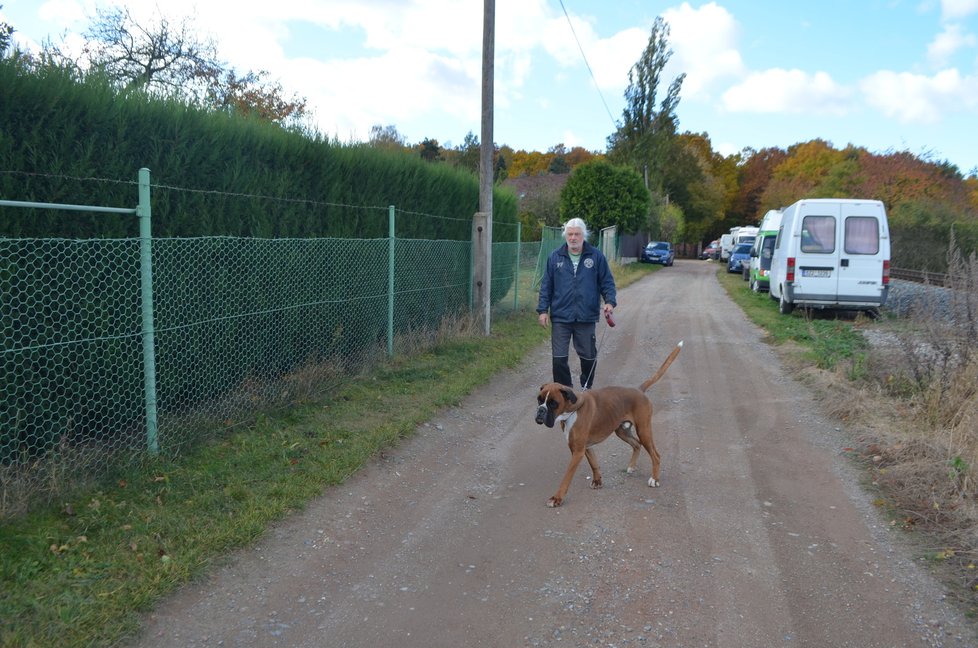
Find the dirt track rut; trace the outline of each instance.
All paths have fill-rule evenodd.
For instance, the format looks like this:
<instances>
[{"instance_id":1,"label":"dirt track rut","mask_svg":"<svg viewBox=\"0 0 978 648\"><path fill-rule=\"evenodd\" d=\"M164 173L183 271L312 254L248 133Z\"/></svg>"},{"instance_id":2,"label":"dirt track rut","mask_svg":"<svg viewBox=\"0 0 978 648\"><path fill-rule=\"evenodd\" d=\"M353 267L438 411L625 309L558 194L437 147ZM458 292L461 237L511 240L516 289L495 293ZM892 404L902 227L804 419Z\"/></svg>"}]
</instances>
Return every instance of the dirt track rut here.
<instances>
[{"instance_id":1,"label":"dirt track rut","mask_svg":"<svg viewBox=\"0 0 978 648\"><path fill-rule=\"evenodd\" d=\"M755 327L732 305L715 279L715 264L680 260L620 292L616 329L598 326L599 358L596 384L636 385L650 375L681 338L685 348L664 378L651 389L654 435L663 459L661 488L646 487L651 462L643 455L637 474L624 474L629 448L613 437L596 448L604 475L604 489L588 489L589 468L581 465L562 508L546 508L570 458L561 434L533 424L536 389L550 378L549 345L537 349L520 369L503 375L419 429L418 434L271 531L255 548L241 552L206 580L184 588L149 616L138 647L252 646L329 647L398 645L404 647L496 646L827 647L879 648L976 645L972 632L942 599L941 591L896 542L841 456L844 431L820 414L809 392L787 376Z\"/></svg>"}]
</instances>

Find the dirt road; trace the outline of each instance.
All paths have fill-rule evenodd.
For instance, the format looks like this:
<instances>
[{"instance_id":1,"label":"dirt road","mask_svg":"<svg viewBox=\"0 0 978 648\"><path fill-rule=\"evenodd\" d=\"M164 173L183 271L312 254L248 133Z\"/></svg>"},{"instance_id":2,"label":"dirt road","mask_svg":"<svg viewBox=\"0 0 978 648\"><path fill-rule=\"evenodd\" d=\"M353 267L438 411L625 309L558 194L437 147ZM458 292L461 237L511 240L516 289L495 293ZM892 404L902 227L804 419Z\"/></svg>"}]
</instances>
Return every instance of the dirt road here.
<instances>
[{"instance_id":1,"label":"dirt road","mask_svg":"<svg viewBox=\"0 0 978 648\"><path fill-rule=\"evenodd\" d=\"M626 475L627 446L613 437L596 448L604 474L604 489L588 489L590 471L583 462L561 509L546 508L570 458L562 434L533 423L536 389L550 378L549 345L539 348L518 371L499 376L457 408L443 413L353 479L271 531L256 548L244 552L206 581L182 590L151 615L139 646L440 647L591 646L877 648L975 646L975 637L942 600L940 589L918 568L860 490L840 451L844 443L836 423L821 416L809 393L784 372L754 326L733 306L715 279L715 263L681 261L620 292L616 329L598 325L599 359L596 384L636 385L652 373L681 338L686 346L665 377L650 390L655 438L663 459L661 488L648 488L650 461L643 455L637 474Z\"/></svg>"}]
</instances>

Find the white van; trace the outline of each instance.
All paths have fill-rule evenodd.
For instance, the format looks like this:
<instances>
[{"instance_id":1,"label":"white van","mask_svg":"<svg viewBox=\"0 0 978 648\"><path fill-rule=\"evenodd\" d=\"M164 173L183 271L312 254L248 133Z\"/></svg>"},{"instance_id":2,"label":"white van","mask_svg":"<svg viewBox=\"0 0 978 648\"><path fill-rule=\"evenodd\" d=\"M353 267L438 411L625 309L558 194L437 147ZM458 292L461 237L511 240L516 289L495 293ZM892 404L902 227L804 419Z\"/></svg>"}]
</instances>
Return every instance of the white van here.
<instances>
[{"instance_id":1,"label":"white van","mask_svg":"<svg viewBox=\"0 0 978 648\"><path fill-rule=\"evenodd\" d=\"M767 291L769 287L769 278L774 246L782 218L782 212L778 210L769 210L762 219L751 253L748 275L751 290L755 292Z\"/></svg>"},{"instance_id":2,"label":"white van","mask_svg":"<svg viewBox=\"0 0 978 648\"><path fill-rule=\"evenodd\" d=\"M732 232L734 237L734 246L744 243L753 243L755 240L760 228L752 226L742 226L737 228L735 232Z\"/></svg>"},{"instance_id":3,"label":"white van","mask_svg":"<svg viewBox=\"0 0 978 648\"><path fill-rule=\"evenodd\" d=\"M887 217L883 203L877 200L845 199L803 199L784 209L772 259L769 290L771 298L778 301L780 313L789 314L797 306L820 309L863 310L872 313L885 304L889 287L890 242Z\"/></svg>"},{"instance_id":4,"label":"white van","mask_svg":"<svg viewBox=\"0 0 978 648\"><path fill-rule=\"evenodd\" d=\"M721 235L720 239L720 260L724 261L728 260L733 246L734 237L730 233Z\"/></svg>"}]
</instances>

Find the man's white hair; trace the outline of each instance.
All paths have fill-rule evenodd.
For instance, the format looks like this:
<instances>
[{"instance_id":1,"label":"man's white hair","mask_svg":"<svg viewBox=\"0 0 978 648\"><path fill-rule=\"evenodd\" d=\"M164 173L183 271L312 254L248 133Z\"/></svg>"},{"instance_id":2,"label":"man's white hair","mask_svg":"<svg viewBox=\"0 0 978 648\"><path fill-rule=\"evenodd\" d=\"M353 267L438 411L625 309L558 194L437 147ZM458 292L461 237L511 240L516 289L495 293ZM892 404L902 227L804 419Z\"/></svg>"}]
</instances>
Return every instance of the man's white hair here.
<instances>
[{"instance_id":1,"label":"man's white hair","mask_svg":"<svg viewBox=\"0 0 978 648\"><path fill-rule=\"evenodd\" d=\"M588 236L588 232L587 227L583 219L574 217L570 219L563 225L562 232L565 235L568 228L578 228L582 231L584 239L586 240Z\"/></svg>"}]
</instances>

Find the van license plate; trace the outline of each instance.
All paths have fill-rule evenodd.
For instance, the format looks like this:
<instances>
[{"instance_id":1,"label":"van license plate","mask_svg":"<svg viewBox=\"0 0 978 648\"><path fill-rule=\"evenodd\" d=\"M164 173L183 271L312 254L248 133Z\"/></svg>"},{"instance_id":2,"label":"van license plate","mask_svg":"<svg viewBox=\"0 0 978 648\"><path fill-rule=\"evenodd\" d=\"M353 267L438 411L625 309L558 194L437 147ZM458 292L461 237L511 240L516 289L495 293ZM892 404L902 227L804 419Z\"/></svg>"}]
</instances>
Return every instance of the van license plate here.
<instances>
[{"instance_id":1,"label":"van license plate","mask_svg":"<svg viewBox=\"0 0 978 648\"><path fill-rule=\"evenodd\" d=\"M827 278L831 277L831 270L825 269L802 269L801 273L803 277L823 278Z\"/></svg>"}]
</instances>

